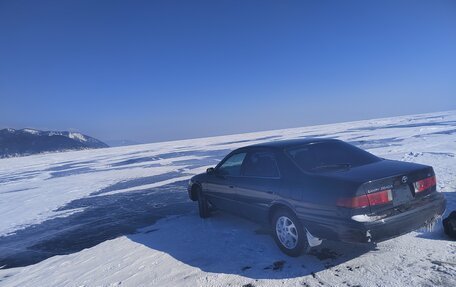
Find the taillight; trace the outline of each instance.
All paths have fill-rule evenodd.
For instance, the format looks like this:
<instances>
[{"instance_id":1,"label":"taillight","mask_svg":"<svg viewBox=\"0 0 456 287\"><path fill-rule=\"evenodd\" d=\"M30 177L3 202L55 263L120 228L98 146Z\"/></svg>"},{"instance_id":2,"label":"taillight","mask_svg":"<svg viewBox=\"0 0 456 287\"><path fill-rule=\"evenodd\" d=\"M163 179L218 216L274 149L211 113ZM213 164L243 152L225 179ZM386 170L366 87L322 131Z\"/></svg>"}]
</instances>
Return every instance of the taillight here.
<instances>
[{"instance_id":1,"label":"taillight","mask_svg":"<svg viewBox=\"0 0 456 287\"><path fill-rule=\"evenodd\" d=\"M370 205L372 206L381 204L385 204L391 202L393 199L392 194L392 190L388 189L382 191L368 194L367 196L369 200Z\"/></svg>"},{"instance_id":2,"label":"taillight","mask_svg":"<svg viewBox=\"0 0 456 287\"><path fill-rule=\"evenodd\" d=\"M341 207L354 208L359 208L384 204L386 204L392 201L392 191L389 189L383 190L378 192L372 193L365 195L358 196L350 198L342 198L338 199L336 204Z\"/></svg>"},{"instance_id":3,"label":"taillight","mask_svg":"<svg viewBox=\"0 0 456 287\"><path fill-rule=\"evenodd\" d=\"M365 207L369 206L369 202L368 199L366 195L362 195L360 196L349 198L339 198L337 201L337 206L345 207L350 208L358 208Z\"/></svg>"},{"instance_id":4,"label":"taillight","mask_svg":"<svg viewBox=\"0 0 456 287\"><path fill-rule=\"evenodd\" d=\"M414 185L415 193L418 193L428 189L436 185L436 177L434 176L432 176L418 181L413 184Z\"/></svg>"}]
</instances>

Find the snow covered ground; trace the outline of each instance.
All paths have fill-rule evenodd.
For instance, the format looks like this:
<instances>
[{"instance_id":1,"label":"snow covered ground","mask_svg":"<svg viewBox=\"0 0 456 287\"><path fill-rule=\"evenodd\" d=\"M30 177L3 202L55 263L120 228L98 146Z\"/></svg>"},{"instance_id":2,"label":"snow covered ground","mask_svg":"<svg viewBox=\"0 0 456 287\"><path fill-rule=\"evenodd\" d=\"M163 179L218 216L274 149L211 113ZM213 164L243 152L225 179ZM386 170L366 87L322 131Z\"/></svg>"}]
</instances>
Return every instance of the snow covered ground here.
<instances>
[{"instance_id":1,"label":"snow covered ground","mask_svg":"<svg viewBox=\"0 0 456 287\"><path fill-rule=\"evenodd\" d=\"M275 245L266 228L223 213L215 213L213 217L203 221L197 216L196 205L188 200L185 187L188 178L214 165L232 149L257 142L304 137L332 137L348 141L381 157L428 164L434 167L438 180L438 189L446 195L448 202L447 212L456 209L456 111L417 115L226 136L94 150L38 155L0 160L0 286L355 286L456 286L456 243L444 236L440 222L432 232L418 231L373 246L344 244L327 241L307 255L296 258L290 258L282 254Z\"/></svg>"}]
</instances>

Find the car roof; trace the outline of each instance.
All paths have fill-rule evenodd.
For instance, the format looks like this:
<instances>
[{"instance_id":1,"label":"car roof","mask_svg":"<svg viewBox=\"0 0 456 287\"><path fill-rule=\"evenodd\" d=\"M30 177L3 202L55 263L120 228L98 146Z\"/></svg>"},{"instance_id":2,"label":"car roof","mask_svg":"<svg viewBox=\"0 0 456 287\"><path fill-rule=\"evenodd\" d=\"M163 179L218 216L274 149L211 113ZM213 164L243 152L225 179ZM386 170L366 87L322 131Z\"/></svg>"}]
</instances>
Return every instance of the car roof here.
<instances>
[{"instance_id":1,"label":"car roof","mask_svg":"<svg viewBox=\"0 0 456 287\"><path fill-rule=\"evenodd\" d=\"M295 146L324 142L331 142L338 141L340 140L329 138L303 138L299 139L281 140L260 143L246 146L241 148L252 148L256 147L261 148L270 148L283 149Z\"/></svg>"}]
</instances>

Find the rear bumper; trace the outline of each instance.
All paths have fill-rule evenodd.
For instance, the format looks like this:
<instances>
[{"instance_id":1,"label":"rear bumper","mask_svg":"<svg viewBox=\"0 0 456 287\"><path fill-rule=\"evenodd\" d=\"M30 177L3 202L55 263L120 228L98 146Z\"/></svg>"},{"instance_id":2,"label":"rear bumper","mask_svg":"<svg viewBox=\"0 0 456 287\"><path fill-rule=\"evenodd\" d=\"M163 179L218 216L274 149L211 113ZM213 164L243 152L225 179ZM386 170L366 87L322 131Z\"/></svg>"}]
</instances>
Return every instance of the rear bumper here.
<instances>
[{"instance_id":1,"label":"rear bumper","mask_svg":"<svg viewBox=\"0 0 456 287\"><path fill-rule=\"evenodd\" d=\"M335 238L328 238L324 235L323 238L330 239L336 239L340 241L357 243L380 242L405 234L420 228L433 221L444 213L446 206L446 201L442 193L435 193L430 195L415 206L406 211L378 220L367 222L359 222L352 219L344 220L338 225L333 234Z\"/></svg>"}]
</instances>

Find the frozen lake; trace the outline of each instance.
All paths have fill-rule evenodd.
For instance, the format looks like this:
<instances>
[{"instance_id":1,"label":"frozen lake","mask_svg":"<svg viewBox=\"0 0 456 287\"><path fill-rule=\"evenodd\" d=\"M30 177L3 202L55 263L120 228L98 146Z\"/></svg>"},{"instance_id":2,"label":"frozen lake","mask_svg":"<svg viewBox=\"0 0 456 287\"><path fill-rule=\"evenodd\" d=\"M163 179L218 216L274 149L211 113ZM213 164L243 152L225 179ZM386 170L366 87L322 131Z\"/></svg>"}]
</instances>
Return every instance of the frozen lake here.
<instances>
[{"instance_id":1,"label":"frozen lake","mask_svg":"<svg viewBox=\"0 0 456 287\"><path fill-rule=\"evenodd\" d=\"M241 146L266 141L306 137L329 137L344 140L382 157L432 165L437 175L438 190L445 193L448 203L447 214L456 208L456 111L280 130L198 139L94 150L46 154L0 160L0 286L269 286L285 285L290 286L456 286L456 243L444 236L440 222L432 232L418 231L381 243L376 246L343 244L327 241L307 255L296 258L285 257L276 247L266 228L220 212L207 220L201 220L196 214L196 204L189 201L186 192L187 181L193 175L213 166L231 150Z\"/></svg>"}]
</instances>

